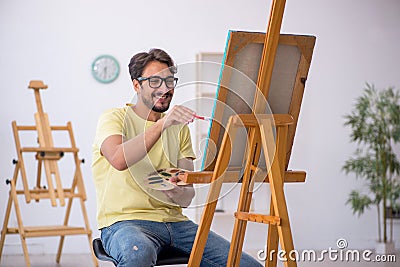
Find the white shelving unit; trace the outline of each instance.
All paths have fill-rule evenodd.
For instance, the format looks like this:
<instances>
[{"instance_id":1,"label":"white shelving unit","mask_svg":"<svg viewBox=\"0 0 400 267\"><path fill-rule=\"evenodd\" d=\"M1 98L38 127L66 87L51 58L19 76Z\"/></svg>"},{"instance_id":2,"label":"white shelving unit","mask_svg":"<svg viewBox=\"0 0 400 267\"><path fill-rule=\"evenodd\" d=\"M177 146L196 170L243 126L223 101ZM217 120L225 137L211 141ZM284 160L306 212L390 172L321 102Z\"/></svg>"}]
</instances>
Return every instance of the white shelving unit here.
<instances>
[{"instance_id":1,"label":"white shelving unit","mask_svg":"<svg viewBox=\"0 0 400 267\"><path fill-rule=\"evenodd\" d=\"M223 53L217 52L201 52L196 55L196 110L199 116L212 117L212 113L215 99L216 99L216 94L223 56ZM195 135L195 143L197 146L197 159L195 162L195 170L202 170L204 166L202 166L203 156L205 146L206 146L210 124L208 121L196 120L195 125L196 132ZM196 208L195 217L195 221L199 222L204 203L206 198L209 187L209 185L195 185L196 191L196 196L194 200L194 204ZM217 211L222 211L224 208L222 199L217 207ZM221 214L223 212L217 212L217 214Z\"/></svg>"},{"instance_id":2,"label":"white shelving unit","mask_svg":"<svg viewBox=\"0 0 400 267\"><path fill-rule=\"evenodd\" d=\"M196 54L196 109L199 115L208 117L212 117L212 113L215 99L216 99L216 92L221 68L221 64L223 57L223 53L215 52L204 52ZM208 121L196 120L196 144L200 144L199 152L203 153L208 135L208 131L210 124ZM198 157L199 159L195 166L196 170L201 170L202 166L202 157Z\"/></svg>"}]
</instances>

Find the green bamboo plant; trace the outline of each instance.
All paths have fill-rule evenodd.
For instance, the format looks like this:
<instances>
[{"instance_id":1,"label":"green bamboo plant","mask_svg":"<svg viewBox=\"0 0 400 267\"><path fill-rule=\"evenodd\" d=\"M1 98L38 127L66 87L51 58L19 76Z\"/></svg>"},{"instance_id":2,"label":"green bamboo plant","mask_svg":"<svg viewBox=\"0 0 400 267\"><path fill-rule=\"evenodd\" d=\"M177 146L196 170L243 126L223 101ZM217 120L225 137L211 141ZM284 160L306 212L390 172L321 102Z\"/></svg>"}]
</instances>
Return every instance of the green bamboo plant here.
<instances>
[{"instance_id":1,"label":"green bamboo plant","mask_svg":"<svg viewBox=\"0 0 400 267\"><path fill-rule=\"evenodd\" d=\"M360 192L356 190L352 190L346 203L351 205L354 214L362 215L364 211L372 206L376 206L378 217L378 242L388 243L387 226L388 220L387 212L388 208L398 209L397 201L400 197L400 183L399 178L400 168L399 155L399 146L396 145L400 142L400 93L392 88L377 91L373 85L367 84L362 96L358 98L353 109L350 114L345 116L345 126L350 126L351 130L351 140L357 143L357 148L354 156L345 162L343 169L347 175L349 173L354 173L356 177L364 179L366 183L366 192ZM390 237L389 242L393 242L393 218L390 221ZM383 227L383 235L382 233L381 224Z\"/></svg>"}]
</instances>

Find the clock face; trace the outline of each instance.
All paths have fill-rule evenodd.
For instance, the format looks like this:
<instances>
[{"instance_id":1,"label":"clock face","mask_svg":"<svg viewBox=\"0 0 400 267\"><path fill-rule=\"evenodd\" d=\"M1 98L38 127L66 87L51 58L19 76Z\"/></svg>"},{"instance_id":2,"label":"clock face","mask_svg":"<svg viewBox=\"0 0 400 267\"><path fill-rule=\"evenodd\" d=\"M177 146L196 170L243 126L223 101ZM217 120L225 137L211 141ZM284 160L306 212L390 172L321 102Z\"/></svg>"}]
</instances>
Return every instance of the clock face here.
<instances>
[{"instance_id":1,"label":"clock face","mask_svg":"<svg viewBox=\"0 0 400 267\"><path fill-rule=\"evenodd\" d=\"M118 76L120 71L120 67L118 61L113 57L109 55L102 55L98 57L97 57L92 64L92 74L94 78L98 81L102 83L110 83L114 81Z\"/></svg>"}]
</instances>

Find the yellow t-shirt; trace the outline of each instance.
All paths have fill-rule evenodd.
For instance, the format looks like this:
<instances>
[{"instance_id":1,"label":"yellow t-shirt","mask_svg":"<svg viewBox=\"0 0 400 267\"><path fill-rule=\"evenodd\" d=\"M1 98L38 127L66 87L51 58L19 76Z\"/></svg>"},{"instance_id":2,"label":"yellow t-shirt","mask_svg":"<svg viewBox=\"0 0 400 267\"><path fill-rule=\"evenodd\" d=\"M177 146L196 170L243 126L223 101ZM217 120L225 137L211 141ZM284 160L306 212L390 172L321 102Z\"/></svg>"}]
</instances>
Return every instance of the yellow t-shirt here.
<instances>
[{"instance_id":1,"label":"yellow t-shirt","mask_svg":"<svg viewBox=\"0 0 400 267\"><path fill-rule=\"evenodd\" d=\"M127 169L122 171L115 169L100 152L102 142L111 135L122 135L125 140L135 137L155 123L144 120L137 115L131 107L110 109L102 114L98 122L93 148L93 154L92 173L96 188L97 204L97 217L99 229L109 226L118 221L136 219L163 222L171 222L189 220L182 213L181 207L170 202L163 192L147 188L143 183L145 177L156 170L166 168L177 167L177 160L188 157L195 158L192 147L189 129L186 125L175 125L165 129L160 138L144 158Z\"/></svg>"}]
</instances>

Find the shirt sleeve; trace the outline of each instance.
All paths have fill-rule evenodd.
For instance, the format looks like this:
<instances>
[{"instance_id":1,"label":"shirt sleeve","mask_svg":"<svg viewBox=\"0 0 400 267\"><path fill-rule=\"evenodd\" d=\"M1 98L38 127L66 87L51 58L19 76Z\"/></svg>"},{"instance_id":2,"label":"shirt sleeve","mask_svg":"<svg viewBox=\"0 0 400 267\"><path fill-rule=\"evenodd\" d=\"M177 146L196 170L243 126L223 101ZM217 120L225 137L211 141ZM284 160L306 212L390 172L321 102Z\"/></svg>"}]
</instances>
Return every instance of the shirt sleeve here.
<instances>
[{"instance_id":1,"label":"shirt sleeve","mask_svg":"<svg viewBox=\"0 0 400 267\"><path fill-rule=\"evenodd\" d=\"M103 113L99 118L96 131L95 144L100 148L104 140L108 137L112 135L120 135L125 136L123 127L124 121L125 113L118 109L112 109Z\"/></svg>"},{"instance_id":2,"label":"shirt sleeve","mask_svg":"<svg viewBox=\"0 0 400 267\"><path fill-rule=\"evenodd\" d=\"M179 159L186 158L191 158L195 159L196 157L195 153L193 151L190 132L188 125L184 125L184 126L180 132L180 148Z\"/></svg>"}]
</instances>

